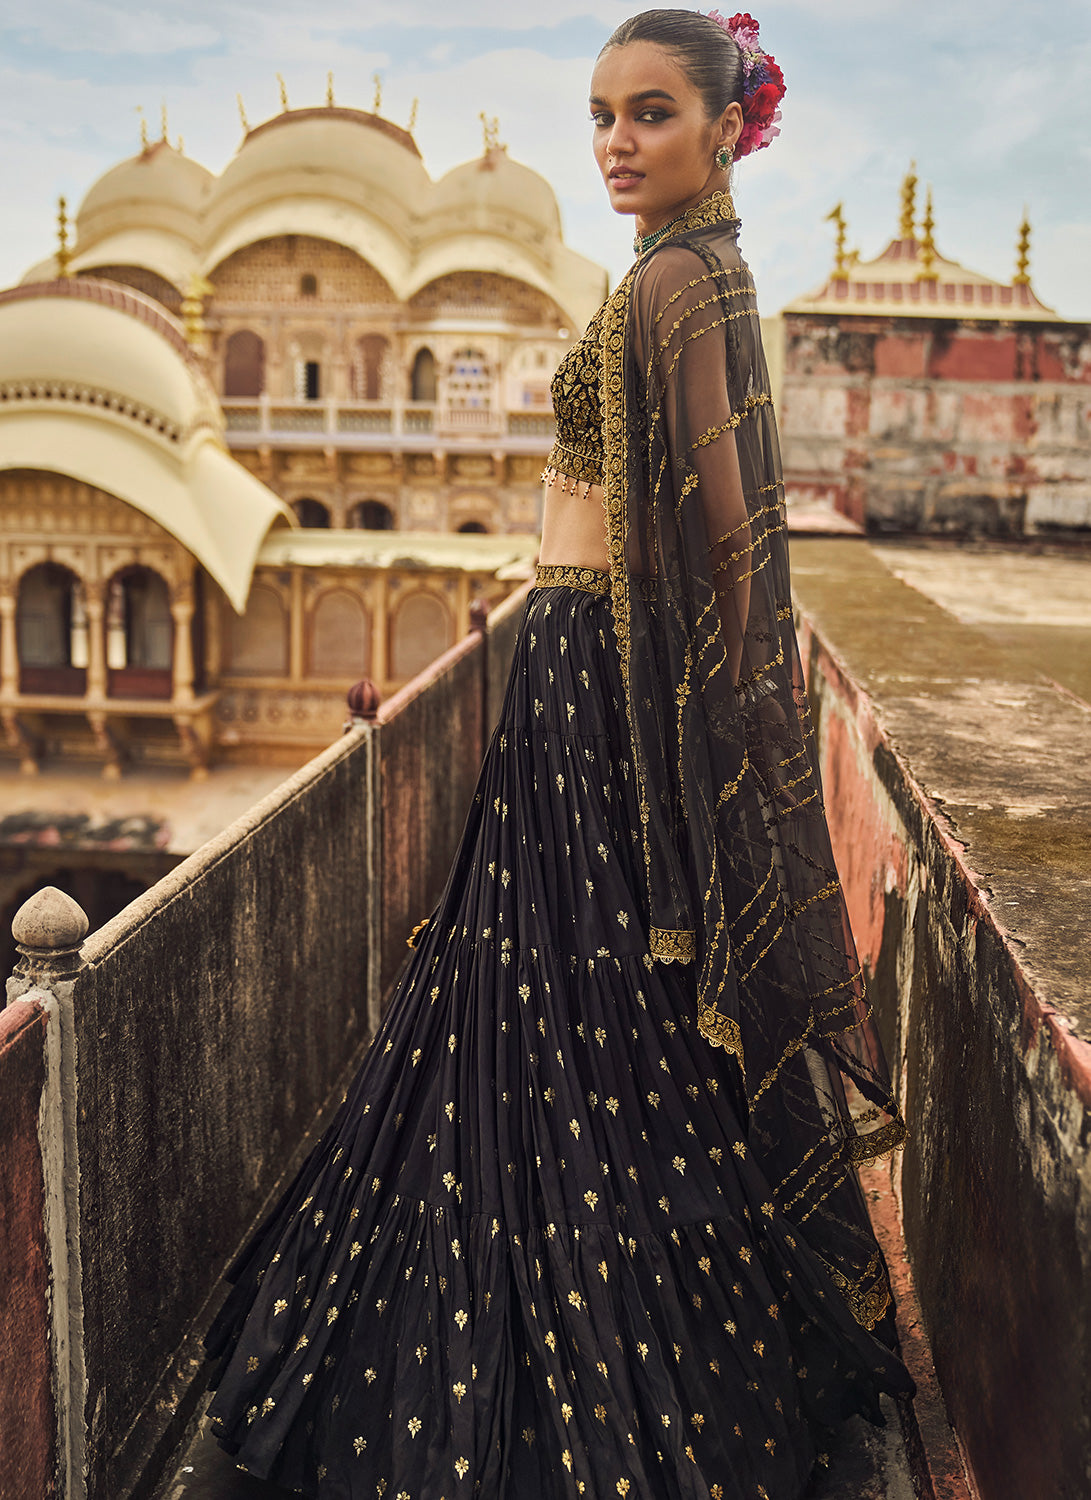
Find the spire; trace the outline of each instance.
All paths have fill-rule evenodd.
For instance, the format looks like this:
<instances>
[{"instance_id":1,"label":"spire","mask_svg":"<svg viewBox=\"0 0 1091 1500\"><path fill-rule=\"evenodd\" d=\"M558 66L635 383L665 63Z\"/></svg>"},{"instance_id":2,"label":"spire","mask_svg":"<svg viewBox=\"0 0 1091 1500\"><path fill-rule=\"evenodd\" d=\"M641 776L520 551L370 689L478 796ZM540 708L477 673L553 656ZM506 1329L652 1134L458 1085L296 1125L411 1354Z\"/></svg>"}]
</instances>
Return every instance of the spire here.
<instances>
[{"instance_id":1,"label":"spire","mask_svg":"<svg viewBox=\"0 0 1091 1500\"><path fill-rule=\"evenodd\" d=\"M479 115L483 130L483 153L486 158L496 151L505 149L499 139L499 120L496 116L488 117L483 110Z\"/></svg>"},{"instance_id":2,"label":"spire","mask_svg":"<svg viewBox=\"0 0 1091 1500\"><path fill-rule=\"evenodd\" d=\"M146 117L142 106L138 104L135 108L140 120L140 139L142 151L147 151L150 145L150 141Z\"/></svg>"},{"instance_id":3,"label":"spire","mask_svg":"<svg viewBox=\"0 0 1091 1500\"><path fill-rule=\"evenodd\" d=\"M242 129L244 134L248 134L250 129L241 93L236 93L236 100Z\"/></svg>"},{"instance_id":4,"label":"spire","mask_svg":"<svg viewBox=\"0 0 1091 1500\"><path fill-rule=\"evenodd\" d=\"M335 101L333 79L333 73L331 69L327 74L326 106L331 108L334 107Z\"/></svg>"},{"instance_id":5,"label":"spire","mask_svg":"<svg viewBox=\"0 0 1091 1500\"><path fill-rule=\"evenodd\" d=\"M922 222L923 236L920 251L921 268L916 280L924 282L933 282L938 280L938 273L933 269L937 254L933 235L934 225L932 191L929 185L927 192L925 214Z\"/></svg>"},{"instance_id":6,"label":"spire","mask_svg":"<svg viewBox=\"0 0 1091 1500\"><path fill-rule=\"evenodd\" d=\"M373 109L373 113L377 115L380 113L382 102L382 78L380 73L376 72L373 76L374 92Z\"/></svg>"},{"instance_id":7,"label":"spire","mask_svg":"<svg viewBox=\"0 0 1091 1500\"><path fill-rule=\"evenodd\" d=\"M286 84L283 75L278 72L276 78L279 86L280 102L282 112L289 112L289 105Z\"/></svg>"},{"instance_id":8,"label":"spire","mask_svg":"<svg viewBox=\"0 0 1091 1500\"><path fill-rule=\"evenodd\" d=\"M66 197L61 196L58 201L58 217L57 222L58 244L56 256L57 275L59 279L69 279L71 275L70 266L72 253L68 245L68 226Z\"/></svg>"},{"instance_id":9,"label":"spire","mask_svg":"<svg viewBox=\"0 0 1091 1500\"><path fill-rule=\"evenodd\" d=\"M168 140L168 114L167 105L164 100L161 105L161 140L166 143Z\"/></svg>"},{"instance_id":10,"label":"spire","mask_svg":"<svg viewBox=\"0 0 1091 1500\"><path fill-rule=\"evenodd\" d=\"M903 181L901 192L901 213L899 229L899 238L903 240L915 240L916 191L918 180L916 173L916 165L915 161L910 164L910 169Z\"/></svg>"},{"instance_id":11,"label":"spire","mask_svg":"<svg viewBox=\"0 0 1091 1500\"><path fill-rule=\"evenodd\" d=\"M836 225L837 231L835 251L835 266L831 279L837 281L848 281L847 267L849 258L846 252L846 223L842 203L838 203L835 207L826 217L826 222L832 222Z\"/></svg>"},{"instance_id":12,"label":"spire","mask_svg":"<svg viewBox=\"0 0 1091 1500\"><path fill-rule=\"evenodd\" d=\"M1019 228L1019 237L1017 251L1016 274L1013 279L1013 285L1030 286L1029 270L1030 258L1029 254L1031 235L1031 226L1027 209L1024 207L1023 219Z\"/></svg>"},{"instance_id":13,"label":"spire","mask_svg":"<svg viewBox=\"0 0 1091 1500\"><path fill-rule=\"evenodd\" d=\"M412 102L407 129L410 136L414 133L417 122L419 107L419 98L415 97Z\"/></svg>"}]
</instances>

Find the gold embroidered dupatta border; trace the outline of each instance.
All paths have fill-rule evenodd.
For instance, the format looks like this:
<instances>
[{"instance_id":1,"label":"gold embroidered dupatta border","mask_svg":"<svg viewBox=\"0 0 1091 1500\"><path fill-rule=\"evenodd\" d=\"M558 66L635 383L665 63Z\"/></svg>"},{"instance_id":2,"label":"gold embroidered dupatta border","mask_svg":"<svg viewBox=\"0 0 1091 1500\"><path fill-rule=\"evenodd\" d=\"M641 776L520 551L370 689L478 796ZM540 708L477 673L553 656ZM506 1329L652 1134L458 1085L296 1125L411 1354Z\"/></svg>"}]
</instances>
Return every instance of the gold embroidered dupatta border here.
<instances>
[{"instance_id":1,"label":"gold embroidered dupatta border","mask_svg":"<svg viewBox=\"0 0 1091 1500\"><path fill-rule=\"evenodd\" d=\"M619 284L604 310L602 338L602 371L604 439L604 502L611 567L610 578L611 602L630 732L637 733L632 713L631 677L630 672L631 638L630 580L626 560L626 538L628 529L626 457L627 399L624 372L626 330L630 309L635 265ZM745 1073L745 1064L741 1032L738 1023L701 995L698 1000L698 1029L709 1042L734 1054ZM649 932L649 952L653 961L693 963L696 958L696 935L693 929L670 930L653 926ZM637 782L646 868L650 868L647 790L638 769ZM724 200L732 213L727 195L715 195L715 200L699 206L700 222L710 222L724 212ZM697 226L687 221L679 229Z\"/></svg>"}]
</instances>

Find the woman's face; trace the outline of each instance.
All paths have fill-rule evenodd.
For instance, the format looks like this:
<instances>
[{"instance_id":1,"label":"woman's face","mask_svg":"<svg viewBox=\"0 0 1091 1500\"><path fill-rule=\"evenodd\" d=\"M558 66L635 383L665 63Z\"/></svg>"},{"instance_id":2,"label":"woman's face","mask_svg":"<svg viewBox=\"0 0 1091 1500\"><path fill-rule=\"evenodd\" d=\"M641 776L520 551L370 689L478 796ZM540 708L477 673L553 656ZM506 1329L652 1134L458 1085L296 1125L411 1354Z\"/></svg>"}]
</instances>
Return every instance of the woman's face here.
<instances>
[{"instance_id":1,"label":"woman's face","mask_svg":"<svg viewBox=\"0 0 1091 1500\"><path fill-rule=\"evenodd\" d=\"M636 214L638 232L649 234L726 183L725 173L715 165L715 153L721 145L733 145L742 128L741 108L732 104L718 120L708 121L702 99L673 53L655 43L638 41L610 49L598 59L592 78L590 106L594 127L594 152L615 212Z\"/></svg>"}]
</instances>

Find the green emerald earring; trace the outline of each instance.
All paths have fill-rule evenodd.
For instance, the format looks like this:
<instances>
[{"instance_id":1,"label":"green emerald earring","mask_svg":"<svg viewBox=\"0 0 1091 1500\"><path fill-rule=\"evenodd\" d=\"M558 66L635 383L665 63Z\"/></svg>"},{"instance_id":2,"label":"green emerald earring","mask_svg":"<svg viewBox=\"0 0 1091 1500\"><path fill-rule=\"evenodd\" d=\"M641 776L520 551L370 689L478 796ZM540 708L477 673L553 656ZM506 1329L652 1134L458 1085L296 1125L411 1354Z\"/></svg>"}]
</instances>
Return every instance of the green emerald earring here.
<instances>
[{"instance_id":1,"label":"green emerald earring","mask_svg":"<svg viewBox=\"0 0 1091 1500\"><path fill-rule=\"evenodd\" d=\"M730 168L733 160L733 147L729 145L722 145L715 154L715 164L721 170L726 170Z\"/></svg>"}]
</instances>

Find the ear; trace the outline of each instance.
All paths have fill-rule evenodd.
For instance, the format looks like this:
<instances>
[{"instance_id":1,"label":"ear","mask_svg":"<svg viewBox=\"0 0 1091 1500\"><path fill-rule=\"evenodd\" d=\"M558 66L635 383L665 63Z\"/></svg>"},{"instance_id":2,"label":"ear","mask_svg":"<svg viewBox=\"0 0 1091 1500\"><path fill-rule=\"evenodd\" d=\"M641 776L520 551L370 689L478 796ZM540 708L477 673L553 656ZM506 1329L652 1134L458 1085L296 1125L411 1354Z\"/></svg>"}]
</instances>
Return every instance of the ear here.
<instances>
[{"instance_id":1,"label":"ear","mask_svg":"<svg viewBox=\"0 0 1091 1500\"><path fill-rule=\"evenodd\" d=\"M725 110L719 119L717 141L718 146L734 146L742 133L743 125L743 115L742 106L737 103L732 103Z\"/></svg>"}]
</instances>

